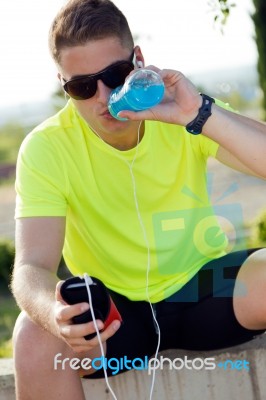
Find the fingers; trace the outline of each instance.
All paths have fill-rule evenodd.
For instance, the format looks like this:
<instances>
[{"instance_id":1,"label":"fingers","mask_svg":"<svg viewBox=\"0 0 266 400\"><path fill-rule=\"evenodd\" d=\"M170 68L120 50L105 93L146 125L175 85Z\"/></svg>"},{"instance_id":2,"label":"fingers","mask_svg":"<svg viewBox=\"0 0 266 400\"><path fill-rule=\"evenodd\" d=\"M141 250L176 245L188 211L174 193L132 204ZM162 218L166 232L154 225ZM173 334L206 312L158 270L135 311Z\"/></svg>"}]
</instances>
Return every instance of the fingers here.
<instances>
[{"instance_id":1,"label":"fingers","mask_svg":"<svg viewBox=\"0 0 266 400\"><path fill-rule=\"evenodd\" d=\"M61 332L62 336L66 339L73 339L72 343L79 343L79 340L74 339L82 339L82 344L84 344L83 340L85 336L97 332L93 321L87 323L81 324L65 325L61 327ZM106 341L110 337L118 330L121 324L119 320L115 320L102 332L100 334L102 341ZM104 327L103 321L96 320L98 330L101 331ZM96 337L86 342L91 342L91 344L98 344L98 340Z\"/></svg>"},{"instance_id":2,"label":"fingers","mask_svg":"<svg viewBox=\"0 0 266 400\"><path fill-rule=\"evenodd\" d=\"M83 351L88 351L99 346L99 341L97 336L89 340L87 340L83 337L96 332L96 330L93 322L83 324L75 325L69 325L61 326L60 330L62 337L65 341L72 349L74 352L79 353ZM117 320L112 322L104 331L100 333L100 338L102 343L106 342L110 337L114 335L121 325L119 320ZM97 326L100 331L104 326L103 322L97 319Z\"/></svg>"},{"instance_id":3,"label":"fingers","mask_svg":"<svg viewBox=\"0 0 266 400\"><path fill-rule=\"evenodd\" d=\"M118 320L114 320L100 335L102 342L104 342L111 337L117 332L121 325L121 322ZM96 337L92 339L94 342L94 339L97 343L98 345L98 340Z\"/></svg>"},{"instance_id":4,"label":"fingers","mask_svg":"<svg viewBox=\"0 0 266 400\"><path fill-rule=\"evenodd\" d=\"M61 327L61 333L63 337L68 339L71 338L75 339L76 338L80 338L92 333L96 331L93 320L91 322L80 324L65 325ZM98 330L102 330L104 326L102 321L98 320L96 320Z\"/></svg>"},{"instance_id":5,"label":"fingers","mask_svg":"<svg viewBox=\"0 0 266 400\"><path fill-rule=\"evenodd\" d=\"M74 317L79 315L83 313L89 309L89 304L84 302L83 303L79 303L72 305L66 305L63 303L59 301L57 306L56 315L56 321L59 323L68 323L73 320L71 319Z\"/></svg>"},{"instance_id":6,"label":"fingers","mask_svg":"<svg viewBox=\"0 0 266 400\"><path fill-rule=\"evenodd\" d=\"M79 315L83 313L89 309L89 304L85 302L79 303L72 305L67 304L63 299L60 291L61 287L64 282L65 281L59 281L56 286L55 294L55 298L57 302L56 319L57 322L61 322L62 323L71 321L73 317Z\"/></svg>"},{"instance_id":7,"label":"fingers","mask_svg":"<svg viewBox=\"0 0 266 400\"><path fill-rule=\"evenodd\" d=\"M60 293L60 289L63 282L62 281L57 283L55 294L56 301L55 304L55 320L59 336L71 347L74 352L80 353L83 351L87 351L99 346L99 341L97 336L90 340L87 340L83 337L97 332L93 321L81 324L73 324L73 317L82 314L90 308L89 304L85 302L72 305L68 305L63 301ZM101 320L96 320L98 330L101 331L100 335L102 343L112 336L113 336L120 326L120 320L113 321L103 332L104 324Z\"/></svg>"}]
</instances>

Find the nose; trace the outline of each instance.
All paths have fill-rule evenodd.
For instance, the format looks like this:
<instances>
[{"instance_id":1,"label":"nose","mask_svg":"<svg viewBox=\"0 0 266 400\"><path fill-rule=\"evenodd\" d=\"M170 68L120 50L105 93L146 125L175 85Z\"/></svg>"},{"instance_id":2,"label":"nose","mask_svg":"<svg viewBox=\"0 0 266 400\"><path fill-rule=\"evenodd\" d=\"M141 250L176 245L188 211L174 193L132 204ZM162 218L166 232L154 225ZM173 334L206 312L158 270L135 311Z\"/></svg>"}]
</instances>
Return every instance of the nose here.
<instances>
[{"instance_id":1,"label":"nose","mask_svg":"<svg viewBox=\"0 0 266 400\"><path fill-rule=\"evenodd\" d=\"M97 93L96 91L97 101L106 104L108 100L112 89L111 89L107 86L100 80L98 80L97 83Z\"/></svg>"}]
</instances>

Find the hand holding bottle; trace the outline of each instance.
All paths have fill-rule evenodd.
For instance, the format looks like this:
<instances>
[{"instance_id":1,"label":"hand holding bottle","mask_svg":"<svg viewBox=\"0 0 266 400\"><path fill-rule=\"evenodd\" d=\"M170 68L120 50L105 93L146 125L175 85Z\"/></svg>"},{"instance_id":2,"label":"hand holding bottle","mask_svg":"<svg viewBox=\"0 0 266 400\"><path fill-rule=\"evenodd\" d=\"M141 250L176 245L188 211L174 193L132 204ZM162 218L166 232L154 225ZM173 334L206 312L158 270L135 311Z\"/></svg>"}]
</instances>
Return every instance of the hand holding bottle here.
<instances>
[{"instance_id":1,"label":"hand holding bottle","mask_svg":"<svg viewBox=\"0 0 266 400\"><path fill-rule=\"evenodd\" d=\"M135 112L124 109L125 110L119 109L119 117L131 120L155 120L182 125L186 125L195 118L202 103L202 99L198 91L191 81L184 76L181 72L175 70L165 69L161 70L153 66L149 66L147 69L155 71L160 76L164 83L164 95L162 101L155 106L152 107L145 110Z\"/></svg>"}]
</instances>

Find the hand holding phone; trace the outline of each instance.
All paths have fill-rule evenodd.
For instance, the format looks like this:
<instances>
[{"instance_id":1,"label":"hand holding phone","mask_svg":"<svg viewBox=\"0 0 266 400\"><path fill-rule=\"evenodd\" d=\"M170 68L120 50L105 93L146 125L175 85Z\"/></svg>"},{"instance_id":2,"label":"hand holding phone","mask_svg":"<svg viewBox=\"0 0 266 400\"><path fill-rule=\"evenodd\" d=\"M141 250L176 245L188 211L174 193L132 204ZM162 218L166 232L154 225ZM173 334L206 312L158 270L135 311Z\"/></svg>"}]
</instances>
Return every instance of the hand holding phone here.
<instances>
[{"instance_id":1,"label":"hand holding phone","mask_svg":"<svg viewBox=\"0 0 266 400\"><path fill-rule=\"evenodd\" d=\"M100 319L104 325L102 331L110 325L113 320L118 320L122 323L122 318L104 284L98 279L94 277L90 277L90 285L89 285L91 293L92 304L90 304L90 309L77 316L73 317L73 324L80 324L89 322L93 320L91 310L93 308L96 319ZM66 279L60 289L63 300L67 303L71 305L84 302L90 303L85 280L79 277L74 277ZM96 332L85 336L85 340L89 340L96 336Z\"/></svg>"}]
</instances>

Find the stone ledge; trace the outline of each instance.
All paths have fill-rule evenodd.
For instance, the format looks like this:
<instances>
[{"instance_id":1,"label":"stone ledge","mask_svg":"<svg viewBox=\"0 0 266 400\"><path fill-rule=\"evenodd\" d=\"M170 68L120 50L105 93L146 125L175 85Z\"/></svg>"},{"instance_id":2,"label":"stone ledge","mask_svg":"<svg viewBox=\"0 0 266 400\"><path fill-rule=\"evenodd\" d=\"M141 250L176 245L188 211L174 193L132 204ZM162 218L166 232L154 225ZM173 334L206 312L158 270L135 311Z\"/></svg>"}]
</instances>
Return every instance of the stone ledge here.
<instances>
[{"instance_id":1,"label":"stone ledge","mask_svg":"<svg viewBox=\"0 0 266 400\"><path fill-rule=\"evenodd\" d=\"M228 360L247 360L250 364L250 370L226 370L218 368L214 370L191 370L183 369L178 371L165 369L156 372L156 376L153 400L171 400L175 399L186 400L194 399L215 400L262 400L266 399L266 381L265 377L266 365L266 335L264 334L251 341L241 345L213 352L195 352L180 350L170 350L160 354L171 359L178 358L184 358L185 354L190 359L197 358L216 357L216 364ZM132 371L109 378L111 386L119 400L148 400L151 381L151 376L145 371ZM14 387L13 359L0 359L0 400L15 400ZM87 400L113 400L106 387L104 379L96 380L83 380L82 381Z\"/></svg>"},{"instance_id":2,"label":"stone ledge","mask_svg":"<svg viewBox=\"0 0 266 400\"><path fill-rule=\"evenodd\" d=\"M0 359L0 400L15 400L15 389L14 376L13 359Z\"/></svg>"}]
</instances>

